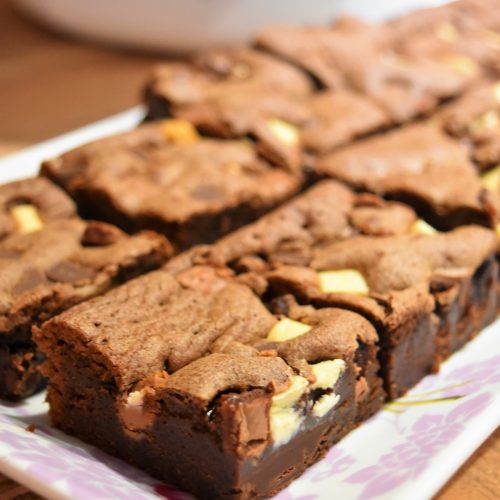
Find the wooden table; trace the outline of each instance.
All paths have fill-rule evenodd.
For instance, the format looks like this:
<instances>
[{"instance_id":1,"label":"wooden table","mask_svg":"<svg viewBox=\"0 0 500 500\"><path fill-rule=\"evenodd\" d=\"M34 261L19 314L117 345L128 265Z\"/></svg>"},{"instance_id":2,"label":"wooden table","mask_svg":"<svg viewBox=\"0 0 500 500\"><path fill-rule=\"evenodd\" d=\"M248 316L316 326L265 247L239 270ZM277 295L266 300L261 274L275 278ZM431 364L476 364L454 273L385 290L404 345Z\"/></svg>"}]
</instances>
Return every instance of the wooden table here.
<instances>
[{"instance_id":1,"label":"wooden table","mask_svg":"<svg viewBox=\"0 0 500 500\"><path fill-rule=\"evenodd\" d=\"M121 111L137 103L141 86L155 61L154 57L142 54L133 54L66 39L37 27L14 12L6 0L0 0L0 155L5 154ZM440 500L476 500L500 498L500 429L498 429L461 469L436 498ZM34 499L40 497L0 475L0 499Z\"/></svg>"}]
</instances>

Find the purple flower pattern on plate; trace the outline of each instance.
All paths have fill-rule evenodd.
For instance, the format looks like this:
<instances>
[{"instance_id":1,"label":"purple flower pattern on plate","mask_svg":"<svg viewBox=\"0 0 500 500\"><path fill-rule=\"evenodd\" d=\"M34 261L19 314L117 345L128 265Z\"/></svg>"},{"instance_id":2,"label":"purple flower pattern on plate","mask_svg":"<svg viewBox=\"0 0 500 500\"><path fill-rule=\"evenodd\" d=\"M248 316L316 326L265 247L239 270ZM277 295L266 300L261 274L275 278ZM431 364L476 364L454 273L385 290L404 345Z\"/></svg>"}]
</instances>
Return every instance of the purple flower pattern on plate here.
<instances>
[{"instance_id":1,"label":"purple flower pattern on plate","mask_svg":"<svg viewBox=\"0 0 500 500\"><path fill-rule=\"evenodd\" d=\"M397 487L406 481L419 477L425 470L429 462L439 451L445 447L463 432L466 423L469 419L482 411L491 401L491 395L483 393L461 403L448 413L444 414L431 414L420 417L406 435L403 442L394 446L390 451L379 458L377 464L361 469L347 478L348 482L365 485L359 497L365 499L377 497Z\"/></svg>"}]
</instances>

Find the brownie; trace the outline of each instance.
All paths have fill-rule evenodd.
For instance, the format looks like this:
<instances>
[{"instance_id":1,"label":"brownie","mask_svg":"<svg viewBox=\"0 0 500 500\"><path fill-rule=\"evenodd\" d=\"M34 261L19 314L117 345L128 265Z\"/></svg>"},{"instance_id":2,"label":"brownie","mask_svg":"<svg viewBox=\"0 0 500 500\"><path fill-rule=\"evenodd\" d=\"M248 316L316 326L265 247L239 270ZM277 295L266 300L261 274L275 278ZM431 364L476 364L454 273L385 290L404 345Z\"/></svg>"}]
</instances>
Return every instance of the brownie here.
<instances>
[{"instance_id":1,"label":"brownie","mask_svg":"<svg viewBox=\"0 0 500 500\"><path fill-rule=\"evenodd\" d=\"M495 8L498 4L498 0L454 0L456 1L446 2L441 5L413 10L388 21L388 24L399 27L401 31L405 31L410 35L427 27L432 25L437 22L449 22L460 25L471 24L479 24L489 29L496 30L500 27L500 16Z\"/></svg>"},{"instance_id":2,"label":"brownie","mask_svg":"<svg viewBox=\"0 0 500 500\"><path fill-rule=\"evenodd\" d=\"M356 269L363 275L371 292L382 295L390 291L420 287L429 290L435 299L435 313L440 321L437 339L437 354L439 362L461 347L494 319L496 306L495 287L497 268L495 254L497 245L495 234L490 230L475 226L468 226L445 233L430 235L411 235L389 238L361 237L353 240L321 247L313 256L311 265L315 270L338 269Z\"/></svg>"},{"instance_id":3,"label":"brownie","mask_svg":"<svg viewBox=\"0 0 500 500\"><path fill-rule=\"evenodd\" d=\"M372 195L356 193L333 181L324 181L253 224L244 227L210 246L197 247L171 260L166 266L174 275L194 265L211 265L232 270L237 281L247 284L269 301L291 292L301 303L311 303L318 307L333 306L353 310L369 319L379 332L381 366L387 393L393 398L403 394L425 375L438 369L440 362L460 347L494 319L496 302L495 289L497 266L495 256L497 243L494 232L482 227L464 227L448 233L439 233L422 221L416 221L415 213L407 207L396 202L386 202ZM332 280L338 283L332 290L327 283Z\"/></svg>"},{"instance_id":4,"label":"brownie","mask_svg":"<svg viewBox=\"0 0 500 500\"><path fill-rule=\"evenodd\" d=\"M22 232L28 232L42 226L45 222L50 221L70 218L76 215L76 208L73 202L63 191L48 180L43 178L34 178L5 184L0 187L0 239Z\"/></svg>"},{"instance_id":5,"label":"brownie","mask_svg":"<svg viewBox=\"0 0 500 500\"><path fill-rule=\"evenodd\" d=\"M105 223L81 221L76 215L74 204L60 189L44 178L36 178L0 186L0 218L3 237L0 241L0 266L2 278L0 286L0 397L16 399L28 396L43 386L44 380L39 370L44 358L36 349L31 336L31 328L77 303L99 294L132 277L157 267L164 263L171 253L169 245L164 238L148 231L129 237L116 228Z\"/></svg>"},{"instance_id":6,"label":"brownie","mask_svg":"<svg viewBox=\"0 0 500 500\"><path fill-rule=\"evenodd\" d=\"M399 55L385 27L370 25L355 18L341 18L329 27L315 27L276 26L267 28L258 35L256 42L258 46L295 64L309 72L317 81L319 85L330 89L349 88L361 93L377 102L387 112L394 123L402 123L418 116L428 114L434 110L439 103L462 92L477 75L475 69L456 64L455 60L444 59L439 57Z\"/></svg>"},{"instance_id":7,"label":"brownie","mask_svg":"<svg viewBox=\"0 0 500 500\"><path fill-rule=\"evenodd\" d=\"M311 306L300 306L290 297L283 297L276 313L272 314L251 290L209 267L196 266L174 276L163 269L132 281L100 297L77 306L46 323L36 334L37 341L48 358L46 369L49 378L48 397L51 419L57 427L124 459L165 481L189 491L201 499L270 497L295 479L363 418L380 407L384 396L378 375L377 334L372 325L358 314L337 308L316 309Z\"/></svg>"},{"instance_id":8,"label":"brownie","mask_svg":"<svg viewBox=\"0 0 500 500\"><path fill-rule=\"evenodd\" d=\"M307 121L292 123L299 128L302 146L306 152L316 155L326 153L352 142L357 139L383 130L391 125L391 119L387 112L374 101L358 93L344 89L338 90L317 92L306 100L306 104L308 112Z\"/></svg>"},{"instance_id":9,"label":"brownie","mask_svg":"<svg viewBox=\"0 0 500 500\"><path fill-rule=\"evenodd\" d=\"M500 82L492 82L486 81L471 89L456 101L446 106L438 115L438 119L447 133L463 141L471 150L471 158L480 170L486 170L496 166L500 163Z\"/></svg>"},{"instance_id":10,"label":"brownie","mask_svg":"<svg viewBox=\"0 0 500 500\"><path fill-rule=\"evenodd\" d=\"M456 62L472 69L474 65L482 66L484 74L498 74L500 67L499 51L500 47L500 13L497 0L462 0L447 3L438 7L418 10L401 17L387 24L389 29L395 37L395 41L401 49L416 53L427 52L452 52L462 57L456 58Z\"/></svg>"},{"instance_id":11,"label":"brownie","mask_svg":"<svg viewBox=\"0 0 500 500\"><path fill-rule=\"evenodd\" d=\"M454 4L418 11L399 18L387 25L394 44L400 52L420 57L424 56L439 57L455 64L479 73L480 68L486 74L497 74L500 70L500 34L491 28L491 21L476 9L475 16L470 8L465 8L465 2L458 2ZM463 9L457 8L459 4L463 4Z\"/></svg>"},{"instance_id":12,"label":"brownie","mask_svg":"<svg viewBox=\"0 0 500 500\"><path fill-rule=\"evenodd\" d=\"M113 223L126 230L152 229L167 235L177 249L185 248L197 243L212 241L221 235L254 219L294 194L300 186L302 177L264 161L249 141L226 141L200 138L188 122L168 120L142 126L132 131L100 140L78 148L43 164L42 173L63 187L76 201L82 214L86 217Z\"/></svg>"},{"instance_id":13,"label":"brownie","mask_svg":"<svg viewBox=\"0 0 500 500\"><path fill-rule=\"evenodd\" d=\"M459 16L463 18L470 19L486 28L495 32L500 31L500 13L498 9L498 0L460 0L450 4L451 9Z\"/></svg>"},{"instance_id":14,"label":"brownie","mask_svg":"<svg viewBox=\"0 0 500 500\"><path fill-rule=\"evenodd\" d=\"M300 148L293 130L286 124L301 122L307 119L307 109L300 99L312 92L312 83L306 75L292 66L267 55L248 48L231 49L201 52L190 62L172 62L158 66L145 88L145 98L148 109L148 119L174 117L190 121L205 134L226 138L252 137L264 155L275 163L284 164L295 170L301 167Z\"/></svg>"},{"instance_id":15,"label":"brownie","mask_svg":"<svg viewBox=\"0 0 500 500\"><path fill-rule=\"evenodd\" d=\"M204 134L225 138L236 138L249 137L256 141L259 151L271 161L285 164L293 170L301 169L303 163L302 148L313 153L326 152L359 137L384 128L390 123L389 117L381 107L368 98L345 89L312 93L307 77L291 66L262 53L247 49L203 54L192 63L173 62L159 66L146 86L145 95L149 119L172 117L189 121ZM186 88L194 89L187 93Z\"/></svg>"},{"instance_id":16,"label":"brownie","mask_svg":"<svg viewBox=\"0 0 500 500\"><path fill-rule=\"evenodd\" d=\"M423 218L436 228L446 230L465 224L479 224L493 228L496 215L495 200L484 188L474 166L469 159L467 148L441 131L437 125L430 123L420 123L406 126L383 135L369 138L328 154L319 159L315 167L318 175L339 179L356 189L367 190L389 198L399 200L412 205Z\"/></svg>"}]
</instances>

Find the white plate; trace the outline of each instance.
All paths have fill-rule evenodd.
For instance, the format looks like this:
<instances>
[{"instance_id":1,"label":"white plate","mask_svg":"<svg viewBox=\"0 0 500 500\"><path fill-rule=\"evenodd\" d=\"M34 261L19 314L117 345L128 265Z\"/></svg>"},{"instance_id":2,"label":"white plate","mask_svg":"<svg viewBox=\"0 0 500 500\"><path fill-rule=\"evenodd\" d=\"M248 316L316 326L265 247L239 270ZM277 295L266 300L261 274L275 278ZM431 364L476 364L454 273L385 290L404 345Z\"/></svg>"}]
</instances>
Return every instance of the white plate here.
<instances>
[{"instance_id":1,"label":"white plate","mask_svg":"<svg viewBox=\"0 0 500 500\"><path fill-rule=\"evenodd\" d=\"M427 377L405 397L392 403L333 448L325 459L314 466L278 496L279 500L312 500L338 498L343 500L377 498L414 500L431 498L472 453L500 424L500 325L498 321L444 364L439 375ZM0 404L0 471L47 498L80 500L168 498L172 500L181 500L189 497L133 468L51 428L43 395L37 395L18 405ZM31 148L0 161L0 183L36 174L40 161L89 140L133 127L142 118L142 110L137 108ZM35 433L24 430L30 423L36 425Z\"/></svg>"},{"instance_id":2,"label":"white plate","mask_svg":"<svg viewBox=\"0 0 500 500\"><path fill-rule=\"evenodd\" d=\"M387 0L380 2L368 0L154 0L16 0L17 4L26 12L56 29L70 34L103 42L156 50L183 51L194 50L211 45L242 43L247 40L265 25L280 23L305 23L324 24L340 13L352 13L373 21L378 21L420 7L441 4L444 0Z\"/></svg>"}]
</instances>

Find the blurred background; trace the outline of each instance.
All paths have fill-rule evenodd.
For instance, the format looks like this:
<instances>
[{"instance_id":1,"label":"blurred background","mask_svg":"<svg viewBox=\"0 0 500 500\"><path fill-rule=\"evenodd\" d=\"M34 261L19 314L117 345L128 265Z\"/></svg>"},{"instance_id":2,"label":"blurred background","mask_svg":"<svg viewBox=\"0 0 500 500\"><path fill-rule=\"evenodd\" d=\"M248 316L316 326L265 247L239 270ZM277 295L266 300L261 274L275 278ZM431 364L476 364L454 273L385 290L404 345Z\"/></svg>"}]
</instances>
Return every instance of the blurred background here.
<instances>
[{"instance_id":1,"label":"blurred background","mask_svg":"<svg viewBox=\"0 0 500 500\"><path fill-rule=\"evenodd\" d=\"M304 0L291 0L271 2L267 0L169 0L119 0L0 0L0 153L5 153L62 133L125 109L138 102L140 89L149 70L161 54L190 50L212 44L234 43L245 39L261 25L279 22L327 23L338 12L349 12L377 21L388 15L396 15L409 8L444 3L438 0L386 0L380 3L369 0L308 0L304 9ZM116 49L124 45L134 50ZM84 43L82 39L100 41Z\"/></svg>"},{"instance_id":2,"label":"blurred background","mask_svg":"<svg viewBox=\"0 0 500 500\"><path fill-rule=\"evenodd\" d=\"M96 46L60 36L54 32L42 28L20 13L9 0L0 0L0 155L54 136L128 108L138 102L140 89L155 60L154 56L128 53Z\"/></svg>"}]
</instances>

